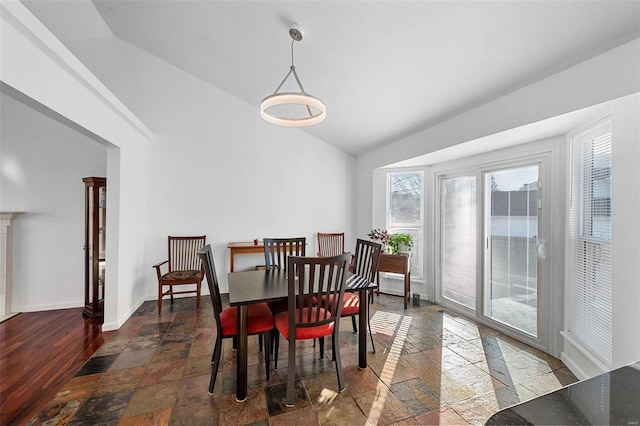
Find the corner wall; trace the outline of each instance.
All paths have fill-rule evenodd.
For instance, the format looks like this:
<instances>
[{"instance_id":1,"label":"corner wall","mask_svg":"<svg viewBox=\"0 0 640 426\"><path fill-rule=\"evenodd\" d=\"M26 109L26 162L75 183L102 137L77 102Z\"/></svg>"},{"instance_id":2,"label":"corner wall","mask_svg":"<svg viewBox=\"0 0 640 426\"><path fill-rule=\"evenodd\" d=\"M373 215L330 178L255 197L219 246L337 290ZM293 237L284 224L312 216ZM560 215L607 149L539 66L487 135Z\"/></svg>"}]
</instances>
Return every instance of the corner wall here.
<instances>
[{"instance_id":1,"label":"corner wall","mask_svg":"<svg viewBox=\"0 0 640 426\"><path fill-rule=\"evenodd\" d=\"M13 311L20 312L60 309L84 306L84 236L85 186L81 178L89 176L106 176L106 147L86 137L5 94L0 93L0 104L0 211L26 211L15 222L16 234L14 238L14 268Z\"/></svg>"},{"instance_id":2,"label":"corner wall","mask_svg":"<svg viewBox=\"0 0 640 426\"><path fill-rule=\"evenodd\" d=\"M119 169L107 163L107 196L112 205L118 199L124 201L109 209L107 221L111 226L107 230L106 275L112 289L105 292L104 330L118 328L127 318L139 299L143 285L143 275L140 266L144 253L144 237L146 158L146 144L152 133L141 122L20 3L16 1L0 3L2 58L0 66L0 81L42 106L42 111L50 111L52 116L90 138L106 145L111 143L119 148ZM108 149L107 161L111 160L113 151ZM19 225L16 221L16 233L20 232ZM118 176L109 175L113 170ZM110 241L118 241L117 246ZM23 210L19 205L14 208Z\"/></svg>"}]
</instances>

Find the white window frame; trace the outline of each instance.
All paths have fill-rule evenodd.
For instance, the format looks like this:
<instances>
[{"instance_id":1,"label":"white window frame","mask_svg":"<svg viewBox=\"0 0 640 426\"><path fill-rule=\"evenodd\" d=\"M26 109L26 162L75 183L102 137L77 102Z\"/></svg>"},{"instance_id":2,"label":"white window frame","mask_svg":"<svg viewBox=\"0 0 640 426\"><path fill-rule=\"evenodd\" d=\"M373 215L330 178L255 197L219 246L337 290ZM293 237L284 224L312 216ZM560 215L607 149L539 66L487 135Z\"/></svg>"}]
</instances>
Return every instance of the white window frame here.
<instances>
[{"instance_id":1,"label":"white window frame","mask_svg":"<svg viewBox=\"0 0 640 426\"><path fill-rule=\"evenodd\" d=\"M411 279L422 282L424 279L424 253L425 249L424 244L424 231L425 225L424 221L425 213L425 174L423 170L409 169L396 169L387 171L386 176L385 196L386 198L386 230L391 234L402 232L411 233L414 237L411 258ZM419 224L400 223L396 224L391 224L391 175L401 173L418 173L421 177L420 200L420 220ZM386 277L402 279L403 278L400 274L385 273Z\"/></svg>"}]
</instances>

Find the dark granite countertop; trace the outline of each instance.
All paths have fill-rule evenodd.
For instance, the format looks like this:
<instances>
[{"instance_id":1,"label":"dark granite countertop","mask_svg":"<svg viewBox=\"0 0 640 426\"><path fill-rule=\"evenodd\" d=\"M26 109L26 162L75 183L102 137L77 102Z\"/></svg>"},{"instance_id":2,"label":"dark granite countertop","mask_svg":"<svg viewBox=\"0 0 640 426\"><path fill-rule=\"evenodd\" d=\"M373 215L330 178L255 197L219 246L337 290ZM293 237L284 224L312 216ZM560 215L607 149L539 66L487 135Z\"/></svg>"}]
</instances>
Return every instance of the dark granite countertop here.
<instances>
[{"instance_id":1,"label":"dark granite countertop","mask_svg":"<svg viewBox=\"0 0 640 426\"><path fill-rule=\"evenodd\" d=\"M589 379L575 383L564 388L523 403L501 410L489 418L485 425L640 425L640 361L635 363Z\"/></svg>"}]
</instances>

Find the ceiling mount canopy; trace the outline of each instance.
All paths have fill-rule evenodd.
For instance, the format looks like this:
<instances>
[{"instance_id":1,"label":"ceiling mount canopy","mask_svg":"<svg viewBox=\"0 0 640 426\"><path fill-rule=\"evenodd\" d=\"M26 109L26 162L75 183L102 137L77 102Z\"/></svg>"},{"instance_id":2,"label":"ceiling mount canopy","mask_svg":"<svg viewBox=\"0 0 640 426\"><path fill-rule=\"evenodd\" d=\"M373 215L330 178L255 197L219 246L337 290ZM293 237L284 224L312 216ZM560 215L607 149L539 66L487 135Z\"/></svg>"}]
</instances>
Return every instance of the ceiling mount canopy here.
<instances>
[{"instance_id":1,"label":"ceiling mount canopy","mask_svg":"<svg viewBox=\"0 0 640 426\"><path fill-rule=\"evenodd\" d=\"M314 125L324 120L326 116L326 105L318 98L306 93L296 72L294 64L293 48L295 41L301 41L303 37L303 29L297 24L292 24L289 30L289 34L292 39L291 46L291 63L290 70L272 95L268 96L262 100L260 108L262 118L270 123L282 126L291 127L300 127ZM288 79L290 75L294 76L299 92L295 92L279 91Z\"/></svg>"}]
</instances>

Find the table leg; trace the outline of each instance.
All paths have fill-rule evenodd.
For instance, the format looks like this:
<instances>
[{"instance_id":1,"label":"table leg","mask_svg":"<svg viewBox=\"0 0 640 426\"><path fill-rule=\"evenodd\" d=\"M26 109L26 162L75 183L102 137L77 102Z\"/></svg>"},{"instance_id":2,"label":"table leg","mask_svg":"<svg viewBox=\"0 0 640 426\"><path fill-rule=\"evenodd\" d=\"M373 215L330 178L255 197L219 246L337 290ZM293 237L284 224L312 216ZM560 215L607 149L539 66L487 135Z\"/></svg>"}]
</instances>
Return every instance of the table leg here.
<instances>
[{"instance_id":1,"label":"table leg","mask_svg":"<svg viewBox=\"0 0 640 426\"><path fill-rule=\"evenodd\" d=\"M410 272L409 272L404 275L404 309L407 309L408 303L409 297L410 299Z\"/></svg>"},{"instance_id":2,"label":"table leg","mask_svg":"<svg viewBox=\"0 0 640 426\"><path fill-rule=\"evenodd\" d=\"M359 347L358 351L359 359L358 367L361 369L367 369L367 347L368 319L368 315L367 290L362 288L359 292Z\"/></svg>"},{"instance_id":3,"label":"table leg","mask_svg":"<svg viewBox=\"0 0 640 426\"><path fill-rule=\"evenodd\" d=\"M234 259L235 251L232 249L230 249L230 272L234 272Z\"/></svg>"},{"instance_id":4,"label":"table leg","mask_svg":"<svg viewBox=\"0 0 640 426\"><path fill-rule=\"evenodd\" d=\"M247 373L248 343L247 331L248 313L248 305L242 305L238 307L238 324L239 332L238 337L237 360L237 391L236 402L244 402L247 398L247 390L248 386ZM265 345L270 343L265 342Z\"/></svg>"}]
</instances>

